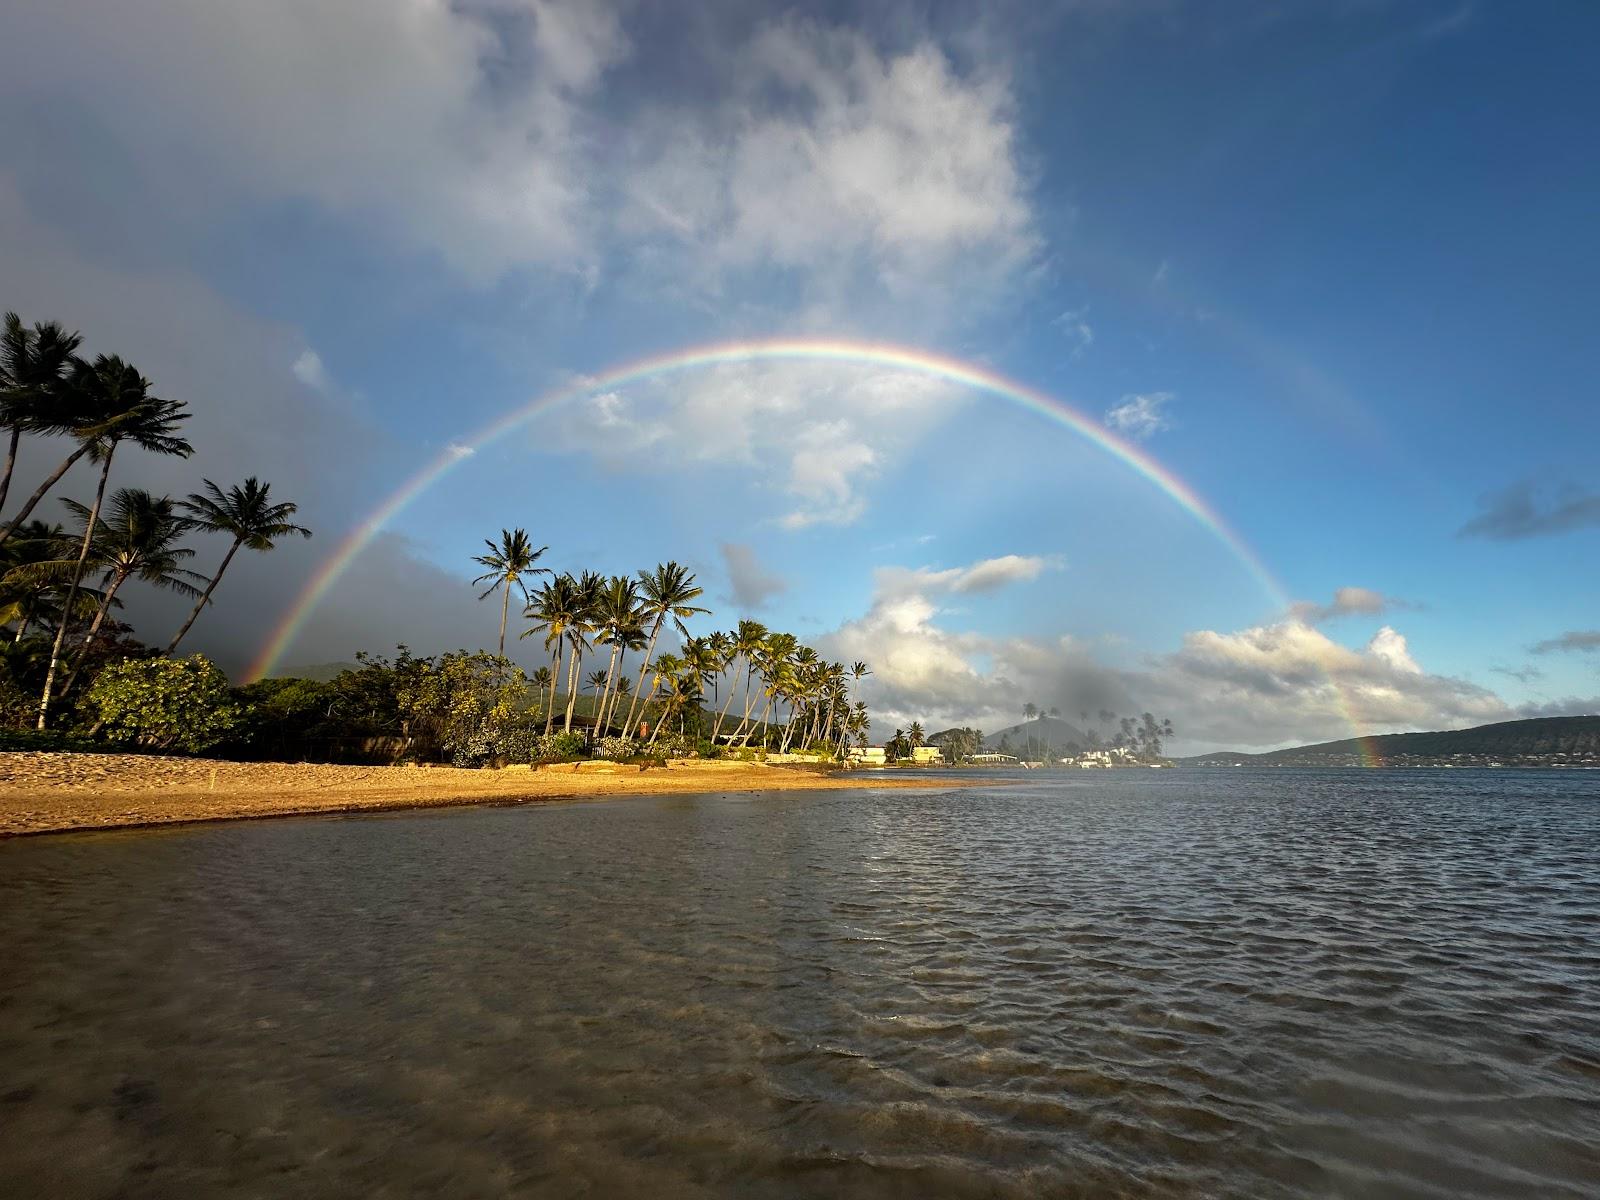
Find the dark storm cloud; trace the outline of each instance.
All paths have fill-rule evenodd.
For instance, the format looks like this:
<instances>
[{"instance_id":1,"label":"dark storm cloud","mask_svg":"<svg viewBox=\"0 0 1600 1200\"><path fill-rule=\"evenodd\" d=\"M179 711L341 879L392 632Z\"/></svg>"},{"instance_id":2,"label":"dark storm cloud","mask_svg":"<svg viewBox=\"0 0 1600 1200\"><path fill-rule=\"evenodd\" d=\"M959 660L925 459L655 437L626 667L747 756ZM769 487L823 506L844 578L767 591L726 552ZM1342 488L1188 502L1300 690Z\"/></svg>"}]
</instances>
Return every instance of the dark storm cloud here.
<instances>
[{"instance_id":1,"label":"dark storm cloud","mask_svg":"<svg viewBox=\"0 0 1600 1200\"><path fill-rule=\"evenodd\" d=\"M1563 652L1568 653L1589 653L1600 652L1600 630L1567 631L1555 637L1538 642L1530 648L1533 653L1544 654Z\"/></svg>"},{"instance_id":2,"label":"dark storm cloud","mask_svg":"<svg viewBox=\"0 0 1600 1200\"><path fill-rule=\"evenodd\" d=\"M788 584L782 577L767 570L758 561L753 547L743 543L722 542L719 546L729 583L729 592L726 598L740 610L751 611L762 609L776 596L787 590Z\"/></svg>"},{"instance_id":3,"label":"dark storm cloud","mask_svg":"<svg viewBox=\"0 0 1600 1200\"><path fill-rule=\"evenodd\" d=\"M1556 489L1554 495L1547 498L1530 483L1521 483L1484 498L1482 511L1458 530L1458 536L1507 541L1569 532L1584 528L1600 526L1600 494L1584 491L1575 485L1567 484Z\"/></svg>"}]
</instances>

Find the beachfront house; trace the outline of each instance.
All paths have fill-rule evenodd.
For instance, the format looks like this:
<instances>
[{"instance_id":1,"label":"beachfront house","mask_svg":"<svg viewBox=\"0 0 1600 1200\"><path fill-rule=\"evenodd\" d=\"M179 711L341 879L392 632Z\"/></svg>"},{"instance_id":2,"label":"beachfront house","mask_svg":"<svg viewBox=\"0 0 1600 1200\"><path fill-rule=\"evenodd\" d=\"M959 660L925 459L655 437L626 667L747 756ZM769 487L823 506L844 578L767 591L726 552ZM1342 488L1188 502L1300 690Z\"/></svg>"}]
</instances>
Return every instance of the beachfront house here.
<instances>
[{"instance_id":1,"label":"beachfront house","mask_svg":"<svg viewBox=\"0 0 1600 1200\"><path fill-rule=\"evenodd\" d=\"M871 746L861 747L849 747L846 753L846 760L854 765L871 766L884 766L887 762L885 749L881 746Z\"/></svg>"}]
</instances>

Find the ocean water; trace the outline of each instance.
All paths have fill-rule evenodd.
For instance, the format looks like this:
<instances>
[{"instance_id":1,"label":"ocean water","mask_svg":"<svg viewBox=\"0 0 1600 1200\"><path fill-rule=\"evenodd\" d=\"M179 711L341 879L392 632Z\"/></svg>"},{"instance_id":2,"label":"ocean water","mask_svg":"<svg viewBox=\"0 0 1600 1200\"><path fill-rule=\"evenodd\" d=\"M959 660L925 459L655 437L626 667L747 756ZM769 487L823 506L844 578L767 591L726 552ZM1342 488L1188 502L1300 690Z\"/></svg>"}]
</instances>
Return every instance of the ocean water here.
<instances>
[{"instance_id":1,"label":"ocean water","mask_svg":"<svg viewBox=\"0 0 1600 1200\"><path fill-rule=\"evenodd\" d=\"M963 790L685 796L29 839L0 844L0 1191L9 1196L1092 1197L1592 1197L1600 1194L1600 772L1182 770L1032 775Z\"/></svg>"}]
</instances>

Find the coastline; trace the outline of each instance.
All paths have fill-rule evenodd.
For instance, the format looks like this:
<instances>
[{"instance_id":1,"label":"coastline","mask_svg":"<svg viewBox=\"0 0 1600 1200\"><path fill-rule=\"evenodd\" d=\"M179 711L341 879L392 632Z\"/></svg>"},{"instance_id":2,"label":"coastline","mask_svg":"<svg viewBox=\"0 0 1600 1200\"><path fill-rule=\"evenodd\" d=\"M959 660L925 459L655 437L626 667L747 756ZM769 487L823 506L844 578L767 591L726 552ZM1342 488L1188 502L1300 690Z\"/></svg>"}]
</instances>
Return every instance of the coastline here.
<instances>
[{"instance_id":1,"label":"coastline","mask_svg":"<svg viewBox=\"0 0 1600 1200\"><path fill-rule=\"evenodd\" d=\"M161 756L29 751L0 753L0 839L61 833L282 817L377 812L476 805L511 805L638 795L708 792L787 791L966 786L971 780L841 776L831 769L718 760L681 760L659 767L593 762L499 769L238 762Z\"/></svg>"}]
</instances>

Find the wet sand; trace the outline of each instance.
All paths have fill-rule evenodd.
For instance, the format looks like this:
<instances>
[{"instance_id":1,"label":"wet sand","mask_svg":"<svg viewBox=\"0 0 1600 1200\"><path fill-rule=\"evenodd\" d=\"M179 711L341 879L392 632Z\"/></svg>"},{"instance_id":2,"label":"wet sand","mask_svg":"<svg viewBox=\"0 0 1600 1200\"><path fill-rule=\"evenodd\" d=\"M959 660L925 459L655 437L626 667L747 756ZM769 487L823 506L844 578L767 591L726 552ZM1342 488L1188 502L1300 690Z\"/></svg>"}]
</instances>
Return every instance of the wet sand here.
<instances>
[{"instance_id":1,"label":"wet sand","mask_svg":"<svg viewBox=\"0 0 1600 1200\"><path fill-rule=\"evenodd\" d=\"M688 760L651 768L596 762L485 771L442 767L383 767L241 762L157 756L35 752L0 753L0 837L190 822L481 804L508 804L640 794L956 786L971 782L936 771L845 776L829 769L794 765Z\"/></svg>"}]
</instances>

